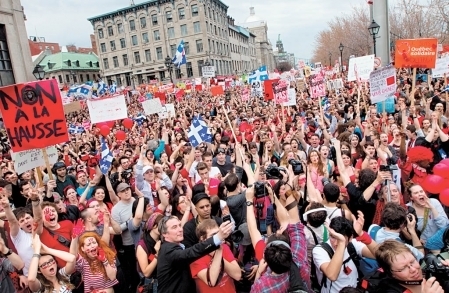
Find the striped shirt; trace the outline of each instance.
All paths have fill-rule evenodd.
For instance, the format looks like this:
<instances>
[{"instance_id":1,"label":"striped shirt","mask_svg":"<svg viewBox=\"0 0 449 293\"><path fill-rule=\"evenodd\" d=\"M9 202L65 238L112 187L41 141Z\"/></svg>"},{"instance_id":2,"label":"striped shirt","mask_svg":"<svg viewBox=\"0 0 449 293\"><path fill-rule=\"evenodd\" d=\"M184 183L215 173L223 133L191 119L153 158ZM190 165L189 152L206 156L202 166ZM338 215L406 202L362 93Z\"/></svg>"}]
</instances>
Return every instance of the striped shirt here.
<instances>
[{"instance_id":1,"label":"striped shirt","mask_svg":"<svg viewBox=\"0 0 449 293\"><path fill-rule=\"evenodd\" d=\"M81 256L79 256L76 263L76 270L82 273L84 282L84 292L87 293L91 292L91 289L106 289L112 287L118 283L117 279L111 280L107 279L103 274L93 274L90 269L90 265L89 265L88 261ZM113 266L115 269L115 260Z\"/></svg>"}]
</instances>

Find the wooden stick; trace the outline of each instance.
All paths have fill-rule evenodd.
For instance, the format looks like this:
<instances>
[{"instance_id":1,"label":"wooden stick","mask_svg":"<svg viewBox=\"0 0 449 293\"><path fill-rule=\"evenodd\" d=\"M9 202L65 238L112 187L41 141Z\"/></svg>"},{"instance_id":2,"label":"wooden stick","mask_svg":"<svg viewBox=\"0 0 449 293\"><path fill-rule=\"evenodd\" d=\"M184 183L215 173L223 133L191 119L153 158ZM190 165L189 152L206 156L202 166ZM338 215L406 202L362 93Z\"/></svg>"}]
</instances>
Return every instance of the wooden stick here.
<instances>
[{"instance_id":1,"label":"wooden stick","mask_svg":"<svg viewBox=\"0 0 449 293\"><path fill-rule=\"evenodd\" d=\"M415 104L414 93L416 85L416 68L413 68L412 86L412 87L411 91L411 95L414 95L409 97L411 101L411 106L414 106Z\"/></svg>"},{"instance_id":2,"label":"wooden stick","mask_svg":"<svg viewBox=\"0 0 449 293\"><path fill-rule=\"evenodd\" d=\"M53 180L53 175L51 171L51 167L48 156L47 151L47 149L46 148L42 148L43 158L44 158L45 166L46 166L48 175L50 180Z\"/></svg>"},{"instance_id":3,"label":"wooden stick","mask_svg":"<svg viewBox=\"0 0 449 293\"><path fill-rule=\"evenodd\" d=\"M231 122L227 114L227 112L224 107L224 105L222 105L223 110L225 114L227 121L231 129L232 134L237 145L238 142ZM240 149L239 147L238 149L242 159L242 162L245 162L245 159L243 154Z\"/></svg>"},{"instance_id":4,"label":"wooden stick","mask_svg":"<svg viewBox=\"0 0 449 293\"><path fill-rule=\"evenodd\" d=\"M36 174L38 185L38 187L42 187L44 186L43 181L43 175L41 170L40 167L38 167L34 170L36 170Z\"/></svg>"}]
</instances>

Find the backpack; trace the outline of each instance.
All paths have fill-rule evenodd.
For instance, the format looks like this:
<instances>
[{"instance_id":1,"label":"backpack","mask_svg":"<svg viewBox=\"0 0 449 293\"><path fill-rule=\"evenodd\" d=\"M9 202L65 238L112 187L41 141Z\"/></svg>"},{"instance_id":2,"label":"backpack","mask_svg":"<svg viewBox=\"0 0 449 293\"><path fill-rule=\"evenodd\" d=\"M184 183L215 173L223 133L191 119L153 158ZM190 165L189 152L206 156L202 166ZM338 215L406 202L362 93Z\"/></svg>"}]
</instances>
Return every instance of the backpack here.
<instances>
[{"instance_id":1,"label":"backpack","mask_svg":"<svg viewBox=\"0 0 449 293\"><path fill-rule=\"evenodd\" d=\"M258 230L262 233L266 233L267 229L266 221L267 217L267 211L270 204L271 204L270 199L267 195L263 197L254 199L254 209L257 225Z\"/></svg>"},{"instance_id":2,"label":"backpack","mask_svg":"<svg viewBox=\"0 0 449 293\"><path fill-rule=\"evenodd\" d=\"M314 262L313 259L310 265L311 265L310 275L311 283L312 288L314 292L319 292L321 291L320 284L318 281L317 275L316 272L316 267ZM315 245L319 245L318 240L316 233L313 230L312 228L307 225L304 225L311 233L313 237ZM323 241L326 242L328 237L328 232L326 227L324 227L325 231L325 234L323 238Z\"/></svg>"}]
</instances>

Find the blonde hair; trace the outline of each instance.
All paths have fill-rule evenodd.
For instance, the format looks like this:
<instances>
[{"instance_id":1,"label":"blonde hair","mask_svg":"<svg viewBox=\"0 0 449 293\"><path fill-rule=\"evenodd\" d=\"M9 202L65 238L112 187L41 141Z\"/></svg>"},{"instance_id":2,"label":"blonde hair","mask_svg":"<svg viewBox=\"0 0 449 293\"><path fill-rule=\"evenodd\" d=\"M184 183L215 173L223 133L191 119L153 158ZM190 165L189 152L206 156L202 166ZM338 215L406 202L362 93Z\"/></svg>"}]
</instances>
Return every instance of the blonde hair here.
<instances>
[{"instance_id":1,"label":"blonde hair","mask_svg":"<svg viewBox=\"0 0 449 293\"><path fill-rule=\"evenodd\" d=\"M379 245L375 253L376 259L379 265L386 273L391 274L391 267L397 256L402 253L409 253L413 255L411 250L404 244L395 240L387 240Z\"/></svg>"}]
</instances>

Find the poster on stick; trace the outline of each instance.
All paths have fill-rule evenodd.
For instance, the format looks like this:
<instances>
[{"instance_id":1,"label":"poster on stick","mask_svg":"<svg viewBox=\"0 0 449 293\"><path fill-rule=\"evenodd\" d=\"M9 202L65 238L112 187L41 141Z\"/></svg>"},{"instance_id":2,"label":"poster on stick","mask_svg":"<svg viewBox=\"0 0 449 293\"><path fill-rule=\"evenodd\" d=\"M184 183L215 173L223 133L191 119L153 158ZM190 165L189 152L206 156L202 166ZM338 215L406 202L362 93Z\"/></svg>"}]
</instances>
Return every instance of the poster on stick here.
<instances>
[{"instance_id":1,"label":"poster on stick","mask_svg":"<svg viewBox=\"0 0 449 293\"><path fill-rule=\"evenodd\" d=\"M314 74L310 76L310 87L312 94L312 98L316 98L325 96L326 94L325 82L324 77L321 73L317 74Z\"/></svg>"},{"instance_id":2,"label":"poster on stick","mask_svg":"<svg viewBox=\"0 0 449 293\"><path fill-rule=\"evenodd\" d=\"M127 113L127 109L124 95L118 95L116 96L93 100L87 100L87 105L89 110L89 114L91 119L91 123L98 123L108 121L124 119L128 117Z\"/></svg>"},{"instance_id":3,"label":"poster on stick","mask_svg":"<svg viewBox=\"0 0 449 293\"><path fill-rule=\"evenodd\" d=\"M73 101L73 102L66 104L62 105L64 106L64 110L65 114L68 114L74 112L80 111L82 109L80 101Z\"/></svg>"},{"instance_id":4,"label":"poster on stick","mask_svg":"<svg viewBox=\"0 0 449 293\"><path fill-rule=\"evenodd\" d=\"M444 77L444 73L445 74L449 75L449 56L446 56L436 60L436 64L435 69L432 70L432 77L435 78L439 78Z\"/></svg>"},{"instance_id":5,"label":"poster on stick","mask_svg":"<svg viewBox=\"0 0 449 293\"><path fill-rule=\"evenodd\" d=\"M272 83L274 98L276 104L280 104L285 103L289 101L288 96L288 92L289 84L284 80L280 80L277 82Z\"/></svg>"},{"instance_id":6,"label":"poster on stick","mask_svg":"<svg viewBox=\"0 0 449 293\"><path fill-rule=\"evenodd\" d=\"M393 67L386 67L373 71L370 75L370 94L371 104L374 104L382 102L393 95L396 91L397 86L396 83L396 69Z\"/></svg>"},{"instance_id":7,"label":"poster on stick","mask_svg":"<svg viewBox=\"0 0 449 293\"><path fill-rule=\"evenodd\" d=\"M436 63L438 42L436 38L428 38L424 39L404 39L396 41L395 56L395 64L394 64L396 68L427 68L434 69Z\"/></svg>"},{"instance_id":8,"label":"poster on stick","mask_svg":"<svg viewBox=\"0 0 449 293\"><path fill-rule=\"evenodd\" d=\"M283 103L283 106L292 106L296 105L296 92L294 88L288 88L287 93L288 101Z\"/></svg>"},{"instance_id":9,"label":"poster on stick","mask_svg":"<svg viewBox=\"0 0 449 293\"><path fill-rule=\"evenodd\" d=\"M45 147L66 142L69 140L63 105L58 85L55 79L11 85L0 88L0 109L12 150L16 152Z\"/></svg>"},{"instance_id":10,"label":"poster on stick","mask_svg":"<svg viewBox=\"0 0 449 293\"><path fill-rule=\"evenodd\" d=\"M348 81L356 81L357 77L357 72L361 81L368 81L370 76L370 74L374 69L374 55L366 55L368 56L357 57L349 59ZM358 72L355 71L357 70Z\"/></svg>"},{"instance_id":11,"label":"poster on stick","mask_svg":"<svg viewBox=\"0 0 449 293\"><path fill-rule=\"evenodd\" d=\"M163 107L159 98L155 98L153 99L144 101L142 104L144 111L146 115L149 115L157 113L162 112L163 108Z\"/></svg>"},{"instance_id":12,"label":"poster on stick","mask_svg":"<svg viewBox=\"0 0 449 293\"><path fill-rule=\"evenodd\" d=\"M14 170L19 174L23 173L32 169L37 168L41 166L45 166L45 162L43 154L42 149L33 149L24 151L17 152L13 152L12 157L14 164ZM47 148L47 154L50 164L57 163L58 155L56 147L52 146Z\"/></svg>"}]
</instances>

